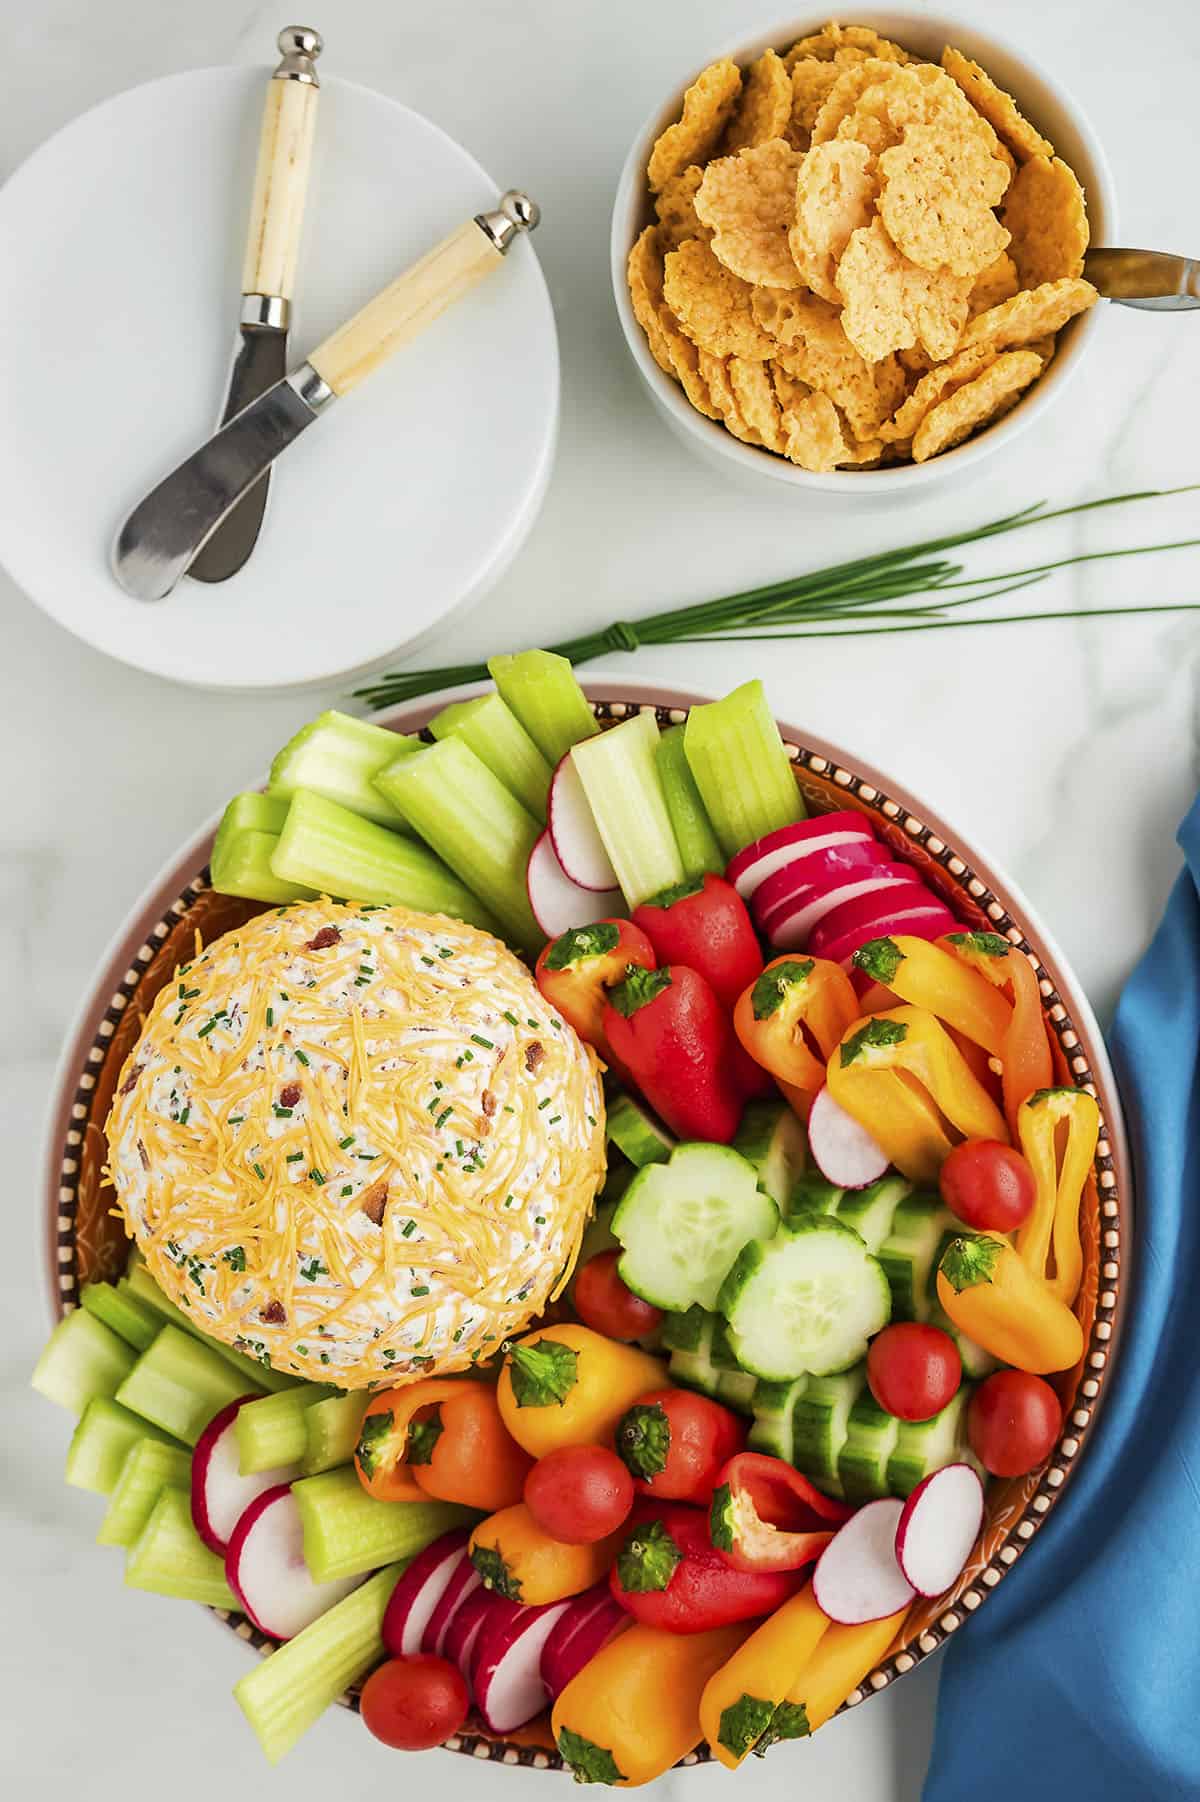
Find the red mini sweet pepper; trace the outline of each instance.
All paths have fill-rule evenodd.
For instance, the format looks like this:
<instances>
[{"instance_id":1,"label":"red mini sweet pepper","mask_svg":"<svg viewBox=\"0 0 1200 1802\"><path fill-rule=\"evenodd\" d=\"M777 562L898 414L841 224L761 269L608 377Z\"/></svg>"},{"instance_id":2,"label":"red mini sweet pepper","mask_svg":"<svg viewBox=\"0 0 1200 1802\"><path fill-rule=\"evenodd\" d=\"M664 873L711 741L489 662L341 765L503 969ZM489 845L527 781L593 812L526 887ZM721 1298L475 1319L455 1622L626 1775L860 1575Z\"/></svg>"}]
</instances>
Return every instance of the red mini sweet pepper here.
<instances>
[{"instance_id":1,"label":"red mini sweet pepper","mask_svg":"<svg viewBox=\"0 0 1200 1802\"><path fill-rule=\"evenodd\" d=\"M604 920L566 931L546 945L538 957L535 974L539 990L577 1032L607 1062L613 1061L602 1023L608 991L623 981L631 968L654 969L657 961L652 942L635 924L622 920Z\"/></svg>"},{"instance_id":2,"label":"red mini sweet pepper","mask_svg":"<svg viewBox=\"0 0 1200 1802\"><path fill-rule=\"evenodd\" d=\"M699 1633L770 1614L801 1586L804 1579L800 1571L742 1571L734 1568L712 1545L705 1511L680 1502L651 1505L647 1502L636 1509L634 1519L609 1577L613 1597L639 1622L673 1633Z\"/></svg>"},{"instance_id":3,"label":"red mini sweet pepper","mask_svg":"<svg viewBox=\"0 0 1200 1802\"><path fill-rule=\"evenodd\" d=\"M801 1473L779 1458L745 1451L733 1457L719 1473L711 1504L709 1520L712 1544L719 1555L736 1571L766 1573L797 1572L815 1560L853 1510L815 1488Z\"/></svg>"},{"instance_id":4,"label":"red mini sweet pepper","mask_svg":"<svg viewBox=\"0 0 1200 1802\"><path fill-rule=\"evenodd\" d=\"M664 890L633 910L632 919L653 945L659 964L683 964L705 977L726 1010L730 1012L743 989L753 982L763 969L763 958L749 912L734 886L715 874L710 873Z\"/></svg>"},{"instance_id":5,"label":"red mini sweet pepper","mask_svg":"<svg viewBox=\"0 0 1200 1802\"><path fill-rule=\"evenodd\" d=\"M745 1444L746 1424L738 1415L708 1397L680 1388L666 1388L645 1393L623 1416L616 1430L614 1447L633 1477L636 1491L661 1499L708 1504L719 1472Z\"/></svg>"},{"instance_id":6,"label":"red mini sweet pepper","mask_svg":"<svg viewBox=\"0 0 1200 1802\"><path fill-rule=\"evenodd\" d=\"M624 981L611 990L603 1010L602 1031L616 1059L663 1121L680 1139L728 1143L736 1133L743 1109L744 1092L737 1078L734 1059L735 1039L730 1021L708 982L694 971L678 964L661 969L630 968Z\"/></svg>"}]
</instances>

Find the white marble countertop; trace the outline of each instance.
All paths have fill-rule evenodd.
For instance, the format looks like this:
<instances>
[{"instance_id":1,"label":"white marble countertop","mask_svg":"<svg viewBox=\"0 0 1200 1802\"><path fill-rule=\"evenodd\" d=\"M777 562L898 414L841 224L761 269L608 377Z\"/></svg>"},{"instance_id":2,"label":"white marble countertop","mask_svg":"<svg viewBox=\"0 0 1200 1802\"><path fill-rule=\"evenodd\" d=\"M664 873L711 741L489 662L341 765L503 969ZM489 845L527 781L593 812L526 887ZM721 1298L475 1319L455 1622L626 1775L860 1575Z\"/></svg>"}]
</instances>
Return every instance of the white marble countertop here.
<instances>
[{"instance_id":1,"label":"white marble countertop","mask_svg":"<svg viewBox=\"0 0 1200 1802\"><path fill-rule=\"evenodd\" d=\"M0 1291L9 1325L0 1362L8 1436L0 1508L6 1588L0 1790L65 1798L84 1786L94 1802L207 1797L217 1781L308 1802L416 1776L451 1798L546 1796L551 1779L434 1756L401 1765L340 1711L323 1720L277 1774L266 1770L228 1693L246 1655L199 1611L122 1589L117 1555L93 1548L97 1501L60 1483L69 1423L27 1391L27 1372L48 1324L41 1271L39 1132L56 1053L77 999L108 937L169 851L236 788L259 780L272 750L328 696L235 699L178 690L109 662L64 636L1 573L0 760L9 773L0 825L0 1099L9 1225ZM756 24L739 0L612 0L588 9L539 0L454 0L405 9L383 0L340 0L312 16L326 34L328 67L413 104L542 200L546 222L538 240L558 314L564 362L562 441L541 521L502 586L430 651L429 662L451 662L738 588L862 551L977 522L1046 495L1059 504L1104 492L1172 485L1195 477L1200 393L1200 323L1113 311L1085 371L1044 424L977 486L873 518L784 496L745 494L690 458L657 420L624 354L607 284L608 207L627 142L653 101L712 46ZM1195 620L1178 617L785 646L767 656L731 645L647 653L609 668L716 691L761 672L779 713L882 766L1011 872L1060 942L1102 1017L1148 938L1179 864L1172 834L1197 785ZM1200 252L1194 177L1200 19L1189 0L1145 0L1135 15L1110 0L1081 7L1009 0L1000 28L1062 76L1098 126L1114 169L1126 242ZM0 176L78 111L127 86L189 65L266 60L285 13L252 0L206 0L185 10L142 0L101 7L79 0L0 1L6 68L0 123ZM937 1671L928 1663L886 1696L737 1778L739 1795L916 1802L928 1753ZM1200 599L1196 551L1140 563L1098 562L1053 578L1033 604L1049 609ZM1187 498L1033 532L993 553L995 570L1092 549L1194 536L1199 509ZM710 1796L734 1782L710 1769L664 1780L662 1795ZM987 29L995 7L958 0L958 13Z\"/></svg>"}]
</instances>

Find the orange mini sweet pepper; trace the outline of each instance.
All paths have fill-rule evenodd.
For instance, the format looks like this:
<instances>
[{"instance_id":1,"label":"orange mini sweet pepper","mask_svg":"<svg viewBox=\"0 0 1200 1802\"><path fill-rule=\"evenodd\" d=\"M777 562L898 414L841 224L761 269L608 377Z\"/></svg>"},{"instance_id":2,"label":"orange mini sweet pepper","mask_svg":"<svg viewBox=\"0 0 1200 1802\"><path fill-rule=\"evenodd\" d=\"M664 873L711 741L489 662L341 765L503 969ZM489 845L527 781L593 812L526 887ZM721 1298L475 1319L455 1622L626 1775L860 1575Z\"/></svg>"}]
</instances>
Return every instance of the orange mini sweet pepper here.
<instances>
[{"instance_id":1,"label":"orange mini sweet pepper","mask_svg":"<svg viewBox=\"0 0 1200 1802\"><path fill-rule=\"evenodd\" d=\"M587 1590L606 1575L621 1545L623 1530L591 1543L575 1544L557 1540L540 1528L524 1501L498 1511L476 1526L471 1535L469 1555L485 1586L508 1599L528 1605L539 1605L559 1601Z\"/></svg>"},{"instance_id":2,"label":"orange mini sweet pepper","mask_svg":"<svg viewBox=\"0 0 1200 1802\"><path fill-rule=\"evenodd\" d=\"M861 1013L852 983L840 965L828 960L787 955L774 959L739 996L732 1021L739 1040L746 1052L776 1079L792 1106L803 1115L826 1080L825 1065L847 1028Z\"/></svg>"},{"instance_id":3,"label":"orange mini sweet pepper","mask_svg":"<svg viewBox=\"0 0 1200 1802\"><path fill-rule=\"evenodd\" d=\"M943 1254L937 1276L937 1298L954 1325L1002 1362L1041 1376L1069 1369L1079 1361L1083 1350L1083 1330L1071 1309L1038 1274L1033 1272L1008 1240L996 1234L964 1234L951 1240Z\"/></svg>"},{"instance_id":4,"label":"orange mini sweet pepper","mask_svg":"<svg viewBox=\"0 0 1200 1802\"><path fill-rule=\"evenodd\" d=\"M1017 1252L1032 1272L1046 1281L1061 1301L1073 1304L1082 1281L1083 1261L1079 1225L1081 1199L1095 1157L1100 1128L1100 1112L1094 1097L1082 1089L1053 1088L1037 1091L1019 1107L1017 1127L1021 1149L1034 1174L1036 1189L1034 1209L1016 1234Z\"/></svg>"},{"instance_id":5,"label":"orange mini sweet pepper","mask_svg":"<svg viewBox=\"0 0 1200 1802\"><path fill-rule=\"evenodd\" d=\"M985 930L950 934L937 943L1007 996L1011 1006L1011 1020L998 1054L1002 1067L1004 1109L1012 1138L1017 1137L1017 1114L1021 1103L1034 1092L1052 1085L1053 1066L1037 976L1027 957L1005 938Z\"/></svg>"},{"instance_id":6,"label":"orange mini sweet pepper","mask_svg":"<svg viewBox=\"0 0 1200 1802\"><path fill-rule=\"evenodd\" d=\"M514 1442L503 1422L492 1385L468 1379L432 1378L374 1396L367 1407L354 1457L360 1480L371 1495L383 1500L418 1500L432 1497L489 1512L519 1500L532 1459Z\"/></svg>"}]
</instances>

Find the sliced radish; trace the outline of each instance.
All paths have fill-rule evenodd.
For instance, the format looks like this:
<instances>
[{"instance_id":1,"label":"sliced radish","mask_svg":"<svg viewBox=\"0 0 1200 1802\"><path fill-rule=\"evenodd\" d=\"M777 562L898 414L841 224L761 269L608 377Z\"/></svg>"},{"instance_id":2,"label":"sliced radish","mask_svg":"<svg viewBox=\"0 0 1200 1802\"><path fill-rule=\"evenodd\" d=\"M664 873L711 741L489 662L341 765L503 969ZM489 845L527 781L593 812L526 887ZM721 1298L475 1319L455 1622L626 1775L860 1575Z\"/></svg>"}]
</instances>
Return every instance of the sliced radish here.
<instances>
[{"instance_id":1,"label":"sliced radish","mask_svg":"<svg viewBox=\"0 0 1200 1802\"><path fill-rule=\"evenodd\" d=\"M452 1574L433 1610L422 1636L421 1651L440 1656L444 1654L448 1633L459 1610L482 1583L482 1578L468 1557L463 1558Z\"/></svg>"},{"instance_id":2,"label":"sliced radish","mask_svg":"<svg viewBox=\"0 0 1200 1802\"><path fill-rule=\"evenodd\" d=\"M475 1647L484 1625L490 1616L506 1605L503 1598L497 1596L494 1591L479 1586L463 1601L448 1624L441 1655L457 1667L469 1685Z\"/></svg>"},{"instance_id":3,"label":"sliced radish","mask_svg":"<svg viewBox=\"0 0 1200 1802\"><path fill-rule=\"evenodd\" d=\"M495 1612L485 1621L472 1656L470 1683L475 1703L490 1731L502 1734L524 1725L544 1709L550 1696L541 1674L541 1657L548 1638L571 1604L568 1600L537 1606L507 1603L508 1613Z\"/></svg>"},{"instance_id":4,"label":"sliced radish","mask_svg":"<svg viewBox=\"0 0 1200 1802\"><path fill-rule=\"evenodd\" d=\"M261 1399L257 1392L230 1403L210 1420L196 1445L191 1464L191 1514L196 1530L208 1548L223 1557L235 1528L250 1504L266 1491L288 1483L301 1474L298 1463L248 1475L241 1474L234 1424L239 1411L247 1402Z\"/></svg>"},{"instance_id":5,"label":"sliced radish","mask_svg":"<svg viewBox=\"0 0 1200 1802\"><path fill-rule=\"evenodd\" d=\"M556 766L551 782L547 807L548 829L559 864L570 881L587 890L605 891L617 888L617 877L598 830L579 775L568 751Z\"/></svg>"},{"instance_id":6,"label":"sliced radish","mask_svg":"<svg viewBox=\"0 0 1200 1802\"><path fill-rule=\"evenodd\" d=\"M817 925L830 913L860 897L877 894L890 887L911 886L915 879L910 866L886 862L860 866L838 879L813 885L800 884L768 913L763 913L758 920L760 929L772 944L781 949L805 949Z\"/></svg>"},{"instance_id":7,"label":"sliced radish","mask_svg":"<svg viewBox=\"0 0 1200 1802\"><path fill-rule=\"evenodd\" d=\"M630 1619L627 1611L618 1603L606 1583L575 1599L546 1640L541 1659L541 1676L553 1702L574 1677Z\"/></svg>"},{"instance_id":8,"label":"sliced radish","mask_svg":"<svg viewBox=\"0 0 1200 1802\"><path fill-rule=\"evenodd\" d=\"M809 946L810 954L845 964L859 946L875 937L901 934L928 939L933 939L958 928L958 923L948 909L915 883L910 890L889 892L879 897L878 908L870 918L871 907L859 901L848 903L845 912L827 916L813 935ZM855 911L861 907L863 913L855 918Z\"/></svg>"},{"instance_id":9,"label":"sliced radish","mask_svg":"<svg viewBox=\"0 0 1200 1802\"><path fill-rule=\"evenodd\" d=\"M289 1640L361 1584L367 1573L318 1584L312 1577L304 1558L302 1520L289 1483L284 1483L263 1493L249 1505L235 1528L226 1553L226 1578L248 1617L265 1634L276 1640Z\"/></svg>"},{"instance_id":10,"label":"sliced radish","mask_svg":"<svg viewBox=\"0 0 1200 1802\"><path fill-rule=\"evenodd\" d=\"M727 867L726 876L745 900L751 901L762 882L786 866L809 854L858 842L874 842L874 834L868 821L861 815L849 810L842 810L780 828L756 841L735 855Z\"/></svg>"},{"instance_id":11,"label":"sliced radish","mask_svg":"<svg viewBox=\"0 0 1200 1802\"><path fill-rule=\"evenodd\" d=\"M392 1657L410 1656L422 1650L423 1635L441 1598L467 1558L469 1534L466 1529L456 1529L441 1536L415 1557L397 1581L385 1611L382 1626L382 1639Z\"/></svg>"},{"instance_id":12,"label":"sliced radish","mask_svg":"<svg viewBox=\"0 0 1200 1802\"><path fill-rule=\"evenodd\" d=\"M945 1466L925 1478L908 1497L896 1528L895 1553L904 1576L919 1594L931 1597L943 1595L963 1572L978 1535L984 1514L984 1491L978 1475L969 1465L960 1462Z\"/></svg>"},{"instance_id":13,"label":"sliced radish","mask_svg":"<svg viewBox=\"0 0 1200 1802\"><path fill-rule=\"evenodd\" d=\"M529 856L526 871L526 885L530 905L539 927L552 939L574 926L583 926L625 912L621 890L586 888L572 881L562 869L547 828L538 838Z\"/></svg>"},{"instance_id":14,"label":"sliced radish","mask_svg":"<svg viewBox=\"0 0 1200 1802\"><path fill-rule=\"evenodd\" d=\"M807 891L814 896L840 886L870 872L871 868L891 862L889 849L875 840L853 839L843 845L829 846L786 865L764 880L753 895L752 908L755 919L761 924L769 921L773 913L801 891Z\"/></svg>"},{"instance_id":15,"label":"sliced radish","mask_svg":"<svg viewBox=\"0 0 1200 1802\"><path fill-rule=\"evenodd\" d=\"M832 1620L842 1625L854 1625L884 1618L906 1606L916 1592L899 1566L895 1549L897 1528L905 1505L897 1499L889 1498L866 1504L841 1527L817 1560L812 1579L813 1596L819 1608Z\"/></svg>"},{"instance_id":16,"label":"sliced radish","mask_svg":"<svg viewBox=\"0 0 1200 1802\"><path fill-rule=\"evenodd\" d=\"M885 1173L889 1164L888 1157L863 1126L840 1106L825 1085L819 1090L812 1103L807 1122L809 1145L815 1162L827 1181L842 1189L860 1189L878 1181Z\"/></svg>"}]
</instances>

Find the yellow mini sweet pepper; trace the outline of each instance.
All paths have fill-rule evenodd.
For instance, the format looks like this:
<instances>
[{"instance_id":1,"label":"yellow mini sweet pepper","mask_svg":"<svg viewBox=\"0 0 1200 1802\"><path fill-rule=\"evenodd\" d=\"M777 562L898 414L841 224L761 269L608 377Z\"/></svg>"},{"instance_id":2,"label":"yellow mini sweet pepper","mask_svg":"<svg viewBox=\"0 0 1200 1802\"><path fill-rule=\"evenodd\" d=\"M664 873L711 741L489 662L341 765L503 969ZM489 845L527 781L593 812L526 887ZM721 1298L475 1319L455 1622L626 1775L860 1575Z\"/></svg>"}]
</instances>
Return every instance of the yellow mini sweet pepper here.
<instances>
[{"instance_id":1,"label":"yellow mini sweet pepper","mask_svg":"<svg viewBox=\"0 0 1200 1802\"><path fill-rule=\"evenodd\" d=\"M923 1008L993 1056L1000 1059L1012 1019L1012 1006L981 972L943 946L904 934L872 940L854 952L853 963L876 983L885 985L902 1002Z\"/></svg>"},{"instance_id":2,"label":"yellow mini sweet pepper","mask_svg":"<svg viewBox=\"0 0 1200 1802\"><path fill-rule=\"evenodd\" d=\"M953 1144L944 1121L964 1137L1008 1141L1005 1120L940 1022L926 1009L902 1006L854 1023L829 1061L827 1079L832 1097L868 1131L895 1166L913 1182L933 1182Z\"/></svg>"},{"instance_id":3,"label":"yellow mini sweet pepper","mask_svg":"<svg viewBox=\"0 0 1200 1802\"><path fill-rule=\"evenodd\" d=\"M1034 1092L1047 1087L1053 1082L1053 1066L1037 976L1027 957L1000 935L979 930L950 934L937 944L1006 995L1011 1005L1011 1020L998 1054L1001 1062L1004 1108L1012 1137L1016 1137L1019 1105Z\"/></svg>"},{"instance_id":4,"label":"yellow mini sweet pepper","mask_svg":"<svg viewBox=\"0 0 1200 1802\"><path fill-rule=\"evenodd\" d=\"M811 1583L776 1610L708 1681L700 1702L700 1724L717 1761L734 1770L760 1741L801 1670L806 1666L831 1622L814 1600Z\"/></svg>"},{"instance_id":5,"label":"yellow mini sweet pepper","mask_svg":"<svg viewBox=\"0 0 1200 1802\"><path fill-rule=\"evenodd\" d=\"M1100 1127L1099 1107L1088 1092L1071 1088L1042 1089L1028 1098L1018 1110L1017 1128L1021 1149L1033 1172L1036 1185L1035 1207L1016 1235L1016 1248L1022 1260L1068 1306L1074 1302L1082 1280L1083 1262L1079 1225L1081 1199L1095 1156ZM1066 1128L1060 1157L1059 1148L1061 1126Z\"/></svg>"},{"instance_id":6,"label":"yellow mini sweet pepper","mask_svg":"<svg viewBox=\"0 0 1200 1802\"><path fill-rule=\"evenodd\" d=\"M744 1050L777 1080L793 1107L804 1114L826 1079L825 1065L845 1031L861 1012L851 980L839 964L827 960L787 955L774 959L737 999L732 1022Z\"/></svg>"},{"instance_id":7,"label":"yellow mini sweet pepper","mask_svg":"<svg viewBox=\"0 0 1200 1802\"><path fill-rule=\"evenodd\" d=\"M790 1687L758 1749L762 1752L777 1739L799 1737L818 1731L888 1653L905 1623L907 1608L879 1620L853 1625L831 1625Z\"/></svg>"},{"instance_id":8,"label":"yellow mini sweet pepper","mask_svg":"<svg viewBox=\"0 0 1200 1802\"><path fill-rule=\"evenodd\" d=\"M514 1441L536 1459L561 1446L584 1444L610 1444L620 1419L640 1396L667 1385L665 1364L634 1346L614 1341L582 1325L566 1323L534 1332L506 1347L506 1355L497 1386L497 1401L502 1419Z\"/></svg>"},{"instance_id":9,"label":"yellow mini sweet pepper","mask_svg":"<svg viewBox=\"0 0 1200 1802\"><path fill-rule=\"evenodd\" d=\"M1041 1376L1072 1368L1083 1354L1083 1331L1071 1309L1023 1260L1007 1239L995 1234L965 1234L952 1240L943 1254L937 1276L937 1298L955 1326L1004 1363Z\"/></svg>"}]
</instances>

